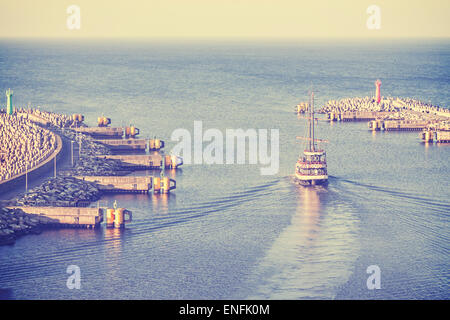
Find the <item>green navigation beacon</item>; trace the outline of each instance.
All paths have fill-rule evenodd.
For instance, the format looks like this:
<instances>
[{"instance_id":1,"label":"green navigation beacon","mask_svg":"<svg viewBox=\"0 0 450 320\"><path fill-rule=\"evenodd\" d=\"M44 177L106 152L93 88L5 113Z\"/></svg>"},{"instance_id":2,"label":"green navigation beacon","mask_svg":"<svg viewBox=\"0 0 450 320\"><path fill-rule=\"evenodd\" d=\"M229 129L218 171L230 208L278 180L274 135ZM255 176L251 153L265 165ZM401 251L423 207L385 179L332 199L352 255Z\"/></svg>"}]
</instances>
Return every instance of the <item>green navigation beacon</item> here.
<instances>
[{"instance_id":1,"label":"green navigation beacon","mask_svg":"<svg viewBox=\"0 0 450 320\"><path fill-rule=\"evenodd\" d=\"M13 91L10 89L9 88L6 92L7 102L7 114L12 115L13 113L13 106L12 101Z\"/></svg>"}]
</instances>

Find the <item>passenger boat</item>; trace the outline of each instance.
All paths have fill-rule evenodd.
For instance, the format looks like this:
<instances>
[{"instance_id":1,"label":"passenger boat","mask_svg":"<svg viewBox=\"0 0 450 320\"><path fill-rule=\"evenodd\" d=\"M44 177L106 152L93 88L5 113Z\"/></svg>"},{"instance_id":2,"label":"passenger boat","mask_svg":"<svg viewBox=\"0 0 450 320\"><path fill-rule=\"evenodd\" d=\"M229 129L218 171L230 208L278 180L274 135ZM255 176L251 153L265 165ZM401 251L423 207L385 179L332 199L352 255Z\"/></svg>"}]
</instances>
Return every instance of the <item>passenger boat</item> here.
<instances>
[{"instance_id":1,"label":"passenger boat","mask_svg":"<svg viewBox=\"0 0 450 320\"><path fill-rule=\"evenodd\" d=\"M325 184L328 182L328 178L326 156L326 152L322 149L318 147L316 143L327 142L326 140L319 139L315 139L314 114L314 92L311 91L310 103L308 105L308 132L307 137L297 137L297 139L306 140L306 147L302 155L300 155L295 167L295 179L299 184L306 185L314 185Z\"/></svg>"}]
</instances>

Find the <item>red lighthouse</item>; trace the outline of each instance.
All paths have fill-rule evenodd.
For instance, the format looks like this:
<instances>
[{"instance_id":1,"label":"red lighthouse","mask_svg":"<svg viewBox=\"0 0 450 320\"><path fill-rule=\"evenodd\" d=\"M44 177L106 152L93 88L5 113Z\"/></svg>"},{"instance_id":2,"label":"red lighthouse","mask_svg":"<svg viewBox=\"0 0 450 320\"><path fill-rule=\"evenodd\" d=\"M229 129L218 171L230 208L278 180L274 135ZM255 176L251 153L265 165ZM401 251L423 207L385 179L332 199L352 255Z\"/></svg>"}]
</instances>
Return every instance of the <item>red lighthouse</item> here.
<instances>
[{"instance_id":1,"label":"red lighthouse","mask_svg":"<svg viewBox=\"0 0 450 320\"><path fill-rule=\"evenodd\" d=\"M380 80L376 80L375 82L376 90L376 102L379 104L381 100L381 96L380 92L381 82Z\"/></svg>"}]
</instances>

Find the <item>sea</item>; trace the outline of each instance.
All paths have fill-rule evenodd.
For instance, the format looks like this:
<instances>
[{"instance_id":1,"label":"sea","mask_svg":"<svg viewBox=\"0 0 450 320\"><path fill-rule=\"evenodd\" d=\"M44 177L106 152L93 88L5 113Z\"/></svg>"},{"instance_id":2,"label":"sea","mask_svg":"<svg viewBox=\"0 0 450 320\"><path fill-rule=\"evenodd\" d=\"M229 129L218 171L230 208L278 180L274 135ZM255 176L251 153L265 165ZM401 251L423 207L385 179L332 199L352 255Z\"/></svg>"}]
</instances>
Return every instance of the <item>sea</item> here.
<instances>
[{"instance_id":1,"label":"sea","mask_svg":"<svg viewBox=\"0 0 450 320\"><path fill-rule=\"evenodd\" d=\"M279 171L271 175L261 175L260 164L245 163L217 164L186 163L178 170L167 170L165 174L176 180L176 188L169 195L131 194L104 196L98 205L112 207L113 203L132 211L133 219L124 230L98 229L53 229L19 238L14 245L0 247L0 299L341 299L448 299L450 271L450 144L422 144L418 132L370 132L366 122L332 123L320 121L316 124L316 137L326 141L329 181L327 186L302 187L292 182L295 164L306 145L295 137L305 135L307 122L294 113L295 104L309 99L308 92L313 87L317 110L329 100L374 95L376 79L381 79L381 96L408 97L448 108L450 100L450 43L449 39L319 40L223 40L19 39L2 39L0 43L0 90L13 89L15 106L29 106L64 114L83 114L88 125L95 126L98 116L110 117L113 126L133 125L139 128L141 138L157 137L165 141L167 155L178 142L171 138L175 130L184 129L194 134L194 121L201 121L204 130L217 129L224 133L229 129L277 129L279 133ZM80 269L80 289L69 289L70 267L74 265ZM379 287L370 286L376 269ZM135 174L159 175L160 171L142 171Z\"/></svg>"}]
</instances>

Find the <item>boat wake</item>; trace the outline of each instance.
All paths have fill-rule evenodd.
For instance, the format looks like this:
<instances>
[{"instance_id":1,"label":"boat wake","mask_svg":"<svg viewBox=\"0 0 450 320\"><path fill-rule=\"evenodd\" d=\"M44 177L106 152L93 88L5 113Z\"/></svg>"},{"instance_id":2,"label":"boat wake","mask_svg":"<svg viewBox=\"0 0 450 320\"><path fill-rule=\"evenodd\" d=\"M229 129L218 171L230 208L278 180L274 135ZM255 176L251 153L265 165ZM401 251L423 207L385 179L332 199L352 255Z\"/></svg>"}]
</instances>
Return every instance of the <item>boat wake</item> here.
<instances>
[{"instance_id":1,"label":"boat wake","mask_svg":"<svg viewBox=\"0 0 450 320\"><path fill-rule=\"evenodd\" d=\"M352 271L353 264L358 255L358 220L357 213L348 202L339 199L333 187L317 186L295 186L297 200L290 223L275 241L264 257L255 269L248 282L252 289L242 296L249 299L332 299L336 294L336 288L348 279ZM294 177L288 177L292 181Z\"/></svg>"},{"instance_id":2,"label":"boat wake","mask_svg":"<svg viewBox=\"0 0 450 320\"><path fill-rule=\"evenodd\" d=\"M32 257L28 257L26 262L14 251L2 258L0 262L0 288L4 288L13 282L38 276L42 276L56 271L60 272L60 264L69 261L79 259L86 259L109 252L118 246L136 246L155 232L183 225L187 227L190 223L194 225L191 232L199 232L199 228L193 224L202 223L202 219L206 219L215 215L222 215L244 204L249 205L269 195L281 180L276 179L263 184L243 189L222 197L215 198L187 207L178 206L164 215L149 214L148 207L133 209L133 218L138 216L125 230L107 229L102 228L95 231L82 241L76 241L70 240L51 251L47 251L40 253L34 253ZM63 230L46 231L41 236L52 232L67 233L67 237L73 238L87 230L61 229ZM167 247L180 245L181 238L173 237L173 243L169 243ZM99 266L97 261L88 267L94 272ZM84 268L85 273L90 269ZM105 256L105 260L110 259Z\"/></svg>"}]
</instances>

